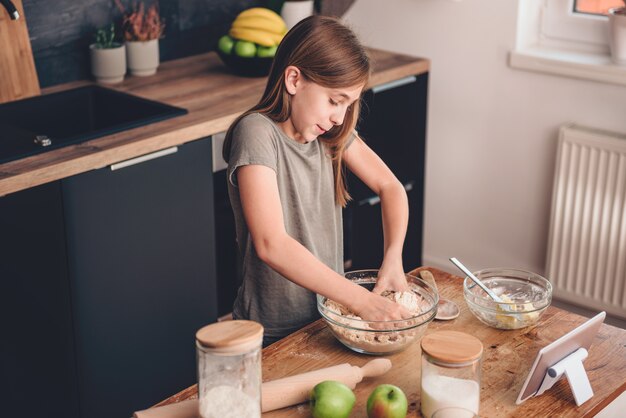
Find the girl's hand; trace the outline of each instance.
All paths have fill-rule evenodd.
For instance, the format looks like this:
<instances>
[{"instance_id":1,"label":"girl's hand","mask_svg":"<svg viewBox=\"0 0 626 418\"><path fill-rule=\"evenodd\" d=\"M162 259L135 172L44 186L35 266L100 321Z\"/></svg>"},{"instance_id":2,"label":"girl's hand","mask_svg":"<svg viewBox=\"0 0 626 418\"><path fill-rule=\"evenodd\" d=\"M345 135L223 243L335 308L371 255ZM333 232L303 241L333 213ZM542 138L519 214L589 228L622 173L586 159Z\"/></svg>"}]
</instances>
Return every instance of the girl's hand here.
<instances>
[{"instance_id":1,"label":"girl's hand","mask_svg":"<svg viewBox=\"0 0 626 418\"><path fill-rule=\"evenodd\" d=\"M372 292L379 294L386 290L396 291L400 292L409 290L404 271L401 259L396 257L392 260L385 258L379 270L378 280Z\"/></svg>"},{"instance_id":2,"label":"girl's hand","mask_svg":"<svg viewBox=\"0 0 626 418\"><path fill-rule=\"evenodd\" d=\"M364 320L371 321L386 321L408 319L414 316L405 308L405 307L391 300L374 293L368 292L359 307L352 308L353 311Z\"/></svg>"}]
</instances>

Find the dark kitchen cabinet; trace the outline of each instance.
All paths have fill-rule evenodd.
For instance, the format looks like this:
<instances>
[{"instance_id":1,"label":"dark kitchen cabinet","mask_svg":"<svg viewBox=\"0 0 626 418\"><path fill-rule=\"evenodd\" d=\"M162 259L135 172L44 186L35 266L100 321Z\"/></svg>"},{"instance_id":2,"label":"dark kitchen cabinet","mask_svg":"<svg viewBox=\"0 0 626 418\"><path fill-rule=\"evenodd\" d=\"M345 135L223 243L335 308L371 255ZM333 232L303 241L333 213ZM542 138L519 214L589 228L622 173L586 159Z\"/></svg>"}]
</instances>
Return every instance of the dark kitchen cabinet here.
<instances>
[{"instance_id":1,"label":"dark kitchen cabinet","mask_svg":"<svg viewBox=\"0 0 626 418\"><path fill-rule=\"evenodd\" d=\"M195 331L217 319L211 139L203 139L161 152L0 197L0 299L2 326L0 361L2 381L0 392L4 416L90 418L131 416L133 411L146 408L196 382Z\"/></svg>"},{"instance_id":2,"label":"dark kitchen cabinet","mask_svg":"<svg viewBox=\"0 0 626 418\"><path fill-rule=\"evenodd\" d=\"M79 414L70 292L70 284L67 272L63 206L60 182L54 182L5 196L0 198L0 311L2 336L0 340L0 401L3 417L60 417L77 418Z\"/></svg>"},{"instance_id":3,"label":"dark kitchen cabinet","mask_svg":"<svg viewBox=\"0 0 626 418\"><path fill-rule=\"evenodd\" d=\"M214 173L214 197L215 219L215 230L216 240L218 244L216 250L217 285L218 299L218 315L222 316L230 313L239 287L241 283L241 275L239 271L238 248L236 240L236 231L234 217L228 194L226 174L227 170L219 170Z\"/></svg>"},{"instance_id":4,"label":"dark kitchen cabinet","mask_svg":"<svg viewBox=\"0 0 626 418\"><path fill-rule=\"evenodd\" d=\"M178 146L177 152L121 168L114 165L62 180L62 186L66 219L67 245L76 345L81 416L90 418L130 416L134 410L146 408L195 382L195 332L201 327L216 320L215 281L211 155L210 139L206 139Z\"/></svg>"},{"instance_id":5,"label":"dark kitchen cabinet","mask_svg":"<svg viewBox=\"0 0 626 418\"><path fill-rule=\"evenodd\" d=\"M412 76L374 87L364 94L361 118L358 127L359 134L390 168L402 183L407 191L409 203L409 223L403 251L403 262L406 272L421 265L422 255L422 235L424 182L428 73L416 76ZM379 268L382 262L384 244L380 205L380 201L365 184L349 172L348 179L348 188L353 198L344 211L344 253L347 268L353 269Z\"/></svg>"}]
</instances>

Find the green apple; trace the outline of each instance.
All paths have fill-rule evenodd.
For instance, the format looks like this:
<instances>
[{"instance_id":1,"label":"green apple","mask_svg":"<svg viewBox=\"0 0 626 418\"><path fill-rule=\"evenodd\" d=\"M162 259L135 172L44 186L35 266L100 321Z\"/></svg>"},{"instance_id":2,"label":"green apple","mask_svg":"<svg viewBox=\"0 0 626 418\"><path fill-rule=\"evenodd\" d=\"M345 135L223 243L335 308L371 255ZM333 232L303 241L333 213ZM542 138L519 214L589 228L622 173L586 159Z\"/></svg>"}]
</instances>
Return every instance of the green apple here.
<instances>
[{"instance_id":1,"label":"green apple","mask_svg":"<svg viewBox=\"0 0 626 418\"><path fill-rule=\"evenodd\" d=\"M383 384L376 387L369 397L367 403L367 413L369 418L405 418L408 410L408 402L405 394L399 387L389 384Z\"/></svg>"},{"instance_id":2,"label":"green apple","mask_svg":"<svg viewBox=\"0 0 626 418\"><path fill-rule=\"evenodd\" d=\"M253 57L256 55L257 49L255 44L251 42L239 40L235 43L234 50L235 54L241 57Z\"/></svg>"},{"instance_id":3,"label":"green apple","mask_svg":"<svg viewBox=\"0 0 626 418\"><path fill-rule=\"evenodd\" d=\"M221 51L226 54L230 54L232 51L235 41L235 40L228 35L223 35L218 41L218 49Z\"/></svg>"},{"instance_id":4,"label":"green apple","mask_svg":"<svg viewBox=\"0 0 626 418\"><path fill-rule=\"evenodd\" d=\"M356 399L355 395L349 387L342 383L337 381L327 380L318 384L312 389L310 402L312 415L315 418L348 418L354 406Z\"/></svg>"},{"instance_id":5,"label":"green apple","mask_svg":"<svg viewBox=\"0 0 626 418\"><path fill-rule=\"evenodd\" d=\"M278 47L277 45L269 47L259 46L257 50L257 56L260 57L274 57Z\"/></svg>"}]
</instances>

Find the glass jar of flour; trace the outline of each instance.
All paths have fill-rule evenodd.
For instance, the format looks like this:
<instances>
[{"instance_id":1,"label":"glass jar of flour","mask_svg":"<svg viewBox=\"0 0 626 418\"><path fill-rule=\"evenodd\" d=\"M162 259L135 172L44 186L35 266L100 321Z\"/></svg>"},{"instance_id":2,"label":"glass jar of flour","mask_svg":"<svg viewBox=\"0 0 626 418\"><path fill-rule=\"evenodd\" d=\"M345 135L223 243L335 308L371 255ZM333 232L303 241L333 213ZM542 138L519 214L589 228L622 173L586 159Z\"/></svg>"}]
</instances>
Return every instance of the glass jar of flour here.
<instances>
[{"instance_id":1,"label":"glass jar of flour","mask_svg":"<svg viewBox=\"0 0 626 418\"><path fill-rule=\"evenodd\" d=\"M431 418L436 411L441 410L437 417L445 418L445 408L454 407L461 407L478 415L480 399L481 365L483 347L481 341L474 337L465 333L454 331L440 331L425 336L421 341L422 354L421 365L421 413L426 418ZM469 418L474 416L468 411Z\"/></svg>"},{"instance_id":2,"label":"glass jar of flour","mask_svg":"<svg viewBox=\"0 0 626 418\"><path fill-rule=\"evenodd\" d=\"M196 334L196 345L198 376L199 411L201 418L239 418L244 417L257 418L261 416L261 351L263 332L263 326L253 321L236 320L221 322L202 327Z\"/></svg>"}]
</instances>

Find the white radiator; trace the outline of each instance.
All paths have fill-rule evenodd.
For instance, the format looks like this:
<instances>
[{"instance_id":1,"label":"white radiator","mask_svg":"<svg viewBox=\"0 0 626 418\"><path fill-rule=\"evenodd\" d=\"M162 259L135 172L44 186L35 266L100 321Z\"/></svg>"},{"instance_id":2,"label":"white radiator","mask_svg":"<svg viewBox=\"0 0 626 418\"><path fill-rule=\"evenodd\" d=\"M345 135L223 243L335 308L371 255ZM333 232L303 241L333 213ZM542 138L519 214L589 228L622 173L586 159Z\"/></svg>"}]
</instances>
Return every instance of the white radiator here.
<instances>
[{"instance_id":1,"label":"white radiator","mask_svg":"<svg viewBox=\"0 0 626 418\"><path fill-rule=\"evenodd\" d=\"M596 310L604 310L613 315L626 319L626 136L570 125L561 127L556 164L548 246L546 276L553 284L555 298Z\"/></svg>"}]
</instances>

